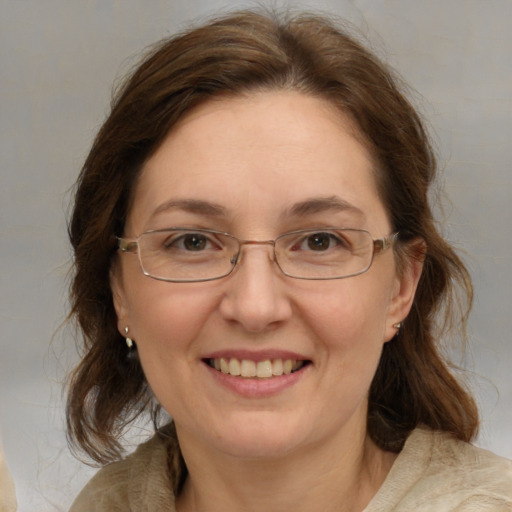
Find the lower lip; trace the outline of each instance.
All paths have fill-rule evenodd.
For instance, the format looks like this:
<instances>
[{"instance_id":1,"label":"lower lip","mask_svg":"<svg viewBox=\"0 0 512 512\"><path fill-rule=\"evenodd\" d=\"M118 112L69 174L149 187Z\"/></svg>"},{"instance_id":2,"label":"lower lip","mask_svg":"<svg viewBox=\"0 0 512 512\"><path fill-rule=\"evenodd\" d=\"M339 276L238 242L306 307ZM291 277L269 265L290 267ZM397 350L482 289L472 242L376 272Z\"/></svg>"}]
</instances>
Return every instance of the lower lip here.
<instances>
[{"instance_id":1,"label":"lower lip","mask_svg":"<svg viewBox=\"0 0 512 512\"><path fill-rule=\"evenodd\" d=\"M263 398L276 395L293 386L303 377L311 364L307 364L300 369L292 373L265 379L253 378L246 378L223 373L215 369L204 363L205 367L209 370L212 376L223 386L229 390L239 395L249 398Z\"/></svg>"}]
</instances>

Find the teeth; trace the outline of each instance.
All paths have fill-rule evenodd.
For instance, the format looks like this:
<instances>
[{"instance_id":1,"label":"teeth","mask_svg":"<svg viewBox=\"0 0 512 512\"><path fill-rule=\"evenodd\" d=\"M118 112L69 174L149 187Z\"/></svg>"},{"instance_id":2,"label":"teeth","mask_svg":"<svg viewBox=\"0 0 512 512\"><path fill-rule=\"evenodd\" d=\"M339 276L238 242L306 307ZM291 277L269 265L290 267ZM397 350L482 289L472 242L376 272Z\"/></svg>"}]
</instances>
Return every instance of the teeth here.
<instances>
[{"instance_id":1,"label":"teeth","mask_svg":"<svg viewBox=\"0 0 512 512\"><path fill-rule=\"evenodd\" d=\"M255 377L256 375L256 364L254 361L248 360L242 360L241 363L241 374L239 374L243 377Z\"/></svg>"},{"instance_id":2,"label":"teeth","mask_svg":"<svg viewBox=\"0 0 512 512\"><path fill-rule=\"evenodd\" d=\"M221 358L220 361L220 370L224 373L228 374L229 372L229 364L227 359L223 358Z\"/></svg>"},{"instance_id":3,"label":"teeth","mask_svg":"<svg viewBox=\"0 0 512 512\"><path fill-rule=\"evenodd\" d=\"M272 377L273 374L272 369L272 362L269 360L264 360L266 361L261 361L257 363L256 368L256 374L258 378L267 378Z\"/></svg>"},{"instance_id":4,"label":"teeth","mask_svg":"<svg viewBox=\"0 0 512 512\"><path fill-rule=\"evenodd\" d=\"M239 360L235 358L216 358L209 361L210 366L223 373L246 378L270 378L274 376L288 375L304 366L304 361L300 360L283 359L267 360L256 362L252 360Z\"/></svg>"},{"instance_id":5,"label":"teeth","mask_svg":"<svg viewBox=\"0 0 512 512\"><path fill-rule=\"evenodd\" d=\"M275 376L279 376L283 374L283 361L280 359L276 359L278 360L274 360L272 367L272 374Z\"/></svg>"},{"instance_id":6,"label":"teeth","mask_svg":"<svg viewBox=\"0 0 512 512\"><path fill-rule=\"evenodd\" d=\"M237 376L241 375L241 367L240 362L236 359L232 358L229 362L229 373L232 375Z\"/></svg>"}]
</instances>

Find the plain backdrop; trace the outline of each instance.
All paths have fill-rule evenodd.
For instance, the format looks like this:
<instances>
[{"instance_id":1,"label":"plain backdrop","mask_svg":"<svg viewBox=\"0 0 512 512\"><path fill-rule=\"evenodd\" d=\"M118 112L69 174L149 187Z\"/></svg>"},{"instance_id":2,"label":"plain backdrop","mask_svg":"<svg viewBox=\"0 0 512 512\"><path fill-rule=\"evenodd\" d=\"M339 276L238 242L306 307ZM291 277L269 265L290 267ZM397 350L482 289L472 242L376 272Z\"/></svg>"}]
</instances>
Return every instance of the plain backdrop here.
<instances>
[{"instance_id":1,"label":"plain backdrop","mask_svg":"<svg viewBox=\"0 0 512 512\"><path fill-rule=\"evenodd\" d=\"M0 169L1 175L0 208L1 299L0 350L0 428L2 441L17 487L20 512L67 510L74 496L94 471L71 458L65 443L62 400L62 379L76 358L72 330L60 327L66 316L66 290L70 256L65 230L71 188L93 138L107 112L112 84L132 67L141 48L217 11L254 5L246 2L211 0L0 0ZM462 251L475 279L476 299L470 327L470 350L462 360L472 373L471 381L484 418L478 444L512 458L512 228L512 79L511 0L328 0L314 2L272 3L327 11L346 18L359 28L377 53L393 65L413 89L413 100L429 121L443 170L442 183L447 193L440 221L447 236Z\"/></svg>"}]
</instances>

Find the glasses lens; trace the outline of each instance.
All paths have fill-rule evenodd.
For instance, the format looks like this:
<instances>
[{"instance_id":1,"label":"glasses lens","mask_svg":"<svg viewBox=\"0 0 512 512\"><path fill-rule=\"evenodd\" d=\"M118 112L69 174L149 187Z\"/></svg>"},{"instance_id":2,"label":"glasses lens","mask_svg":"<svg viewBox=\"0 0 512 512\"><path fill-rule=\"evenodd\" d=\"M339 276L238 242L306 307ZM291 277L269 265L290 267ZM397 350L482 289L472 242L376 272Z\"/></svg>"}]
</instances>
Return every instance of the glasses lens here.
<instances>
[{"instance_id":1,"label":"glasses lens","mask_svg":"<svg viewBox=\"0 0 512 512\"><path fill-rule=\"evenodd\" d=\"M218 278L229 274L234 266L233 259L238 253L238 243L236 239L228 235L214 231L175 229L173 230L160 230L144 233L139 240L139 254L142 268L145 274L158 279L173 281L197 281Z\"/></svg>"},{"instance_id":2,"label":"glasses lens","mask_svg":"<svg viewBox=\"0 0 512 512\"><path fill-rule=\"evenodd\" d=\"M371 264L373 253L373 241L371 236L367 231L351 229L325 229L317 230L299 231L282 235L277 239L275 248L277 261L284 273L292 277L308 279L332 279L352 276L366 271Z\"/></svg>"}]
</instances>

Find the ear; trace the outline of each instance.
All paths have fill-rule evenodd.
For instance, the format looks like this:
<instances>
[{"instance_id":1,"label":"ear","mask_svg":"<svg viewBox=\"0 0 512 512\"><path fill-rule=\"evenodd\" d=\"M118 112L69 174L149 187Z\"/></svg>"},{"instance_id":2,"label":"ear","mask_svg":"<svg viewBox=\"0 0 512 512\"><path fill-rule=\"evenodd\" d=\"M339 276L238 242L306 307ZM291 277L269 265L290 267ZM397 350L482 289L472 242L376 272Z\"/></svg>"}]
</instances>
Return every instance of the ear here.
<instances>
[{"instance_id":1,"label":"ear","mask_svg":"<svg viewBox=\"0 0 512 512\"><path fill-rule=\"evenodd\" d=\"M126 299L126 296L123 284L122 273L117 262L115 260L111 267L109 277L110 287L112 292L114 308L115 308L117 319L117 327L119 332L123 337L126 336L124 327L129 326L129 317Z\"/></svg>"},{"instance_id":2,"label":"ear","mask_svg":"<svg viewBox=\"0 0 512 512\"><path fill-rule=\"evenodd\" d=\"M426 244L423 239L415 239L407 243L407 248L401 249L402 255L400 256L401 260L398 264L396 281L388 310L387 322L385 328L385 341L389 341L396 335L397 331L395 324L404 322L412 306L419 281L422 273L425 254L426 252Z\"/></svg>"}]
</instances>

